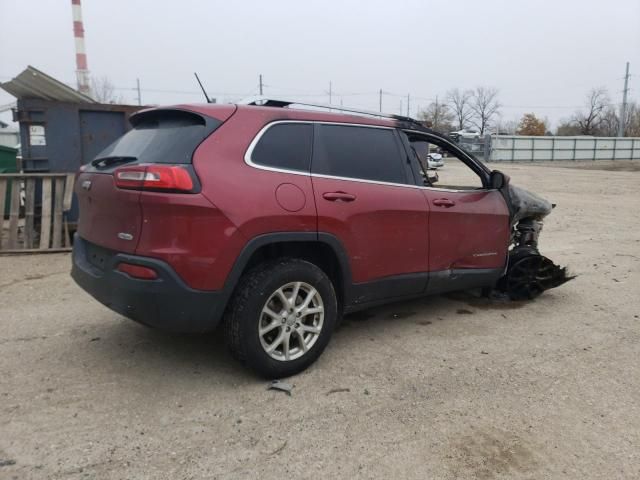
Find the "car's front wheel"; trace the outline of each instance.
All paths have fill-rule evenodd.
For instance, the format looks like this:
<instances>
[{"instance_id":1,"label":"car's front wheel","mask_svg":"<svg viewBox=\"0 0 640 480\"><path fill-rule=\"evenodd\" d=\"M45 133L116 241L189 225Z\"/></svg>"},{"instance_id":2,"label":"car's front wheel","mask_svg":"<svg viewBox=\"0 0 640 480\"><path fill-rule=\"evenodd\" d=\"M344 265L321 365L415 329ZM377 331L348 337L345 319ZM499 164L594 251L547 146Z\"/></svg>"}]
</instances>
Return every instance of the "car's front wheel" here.
<instances>
[{"instance_id":1,"label":"car's front wheel","mask_svg":"<svg viewBox=\"0 0 640 480\"><path fill-rule=\"evenodd\" d=\"M337 304L335 292L331 281L321 269L312 263L298 259L282 259L262 264L243 276L225 316L224 324L227 343L233 355L249 367L265 377L274 378L286 377L304 370L320 356L331 336L337 320Z\"/></svg>"}]
</instances>

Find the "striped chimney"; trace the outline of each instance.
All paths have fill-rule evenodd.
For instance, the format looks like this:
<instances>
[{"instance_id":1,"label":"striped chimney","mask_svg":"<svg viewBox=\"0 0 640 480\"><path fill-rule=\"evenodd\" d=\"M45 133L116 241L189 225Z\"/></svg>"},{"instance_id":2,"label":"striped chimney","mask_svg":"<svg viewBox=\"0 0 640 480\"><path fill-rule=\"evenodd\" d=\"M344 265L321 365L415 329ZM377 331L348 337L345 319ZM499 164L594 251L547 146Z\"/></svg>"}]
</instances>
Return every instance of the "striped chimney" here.
<instances>
[{"instance_id":1,"label":"striped chimney","mask_svg":"<svg viewBox=\"0 0 640 480\"><path fill-rule=\"evenodd\" d=\"M76 56L76 67L77 87L80 92L88 95L90 94L89 73L84 38L84 31L82 18L81 1L79 0L71 0L72 6L73 22Z\"/></svg>"}]
</instances>

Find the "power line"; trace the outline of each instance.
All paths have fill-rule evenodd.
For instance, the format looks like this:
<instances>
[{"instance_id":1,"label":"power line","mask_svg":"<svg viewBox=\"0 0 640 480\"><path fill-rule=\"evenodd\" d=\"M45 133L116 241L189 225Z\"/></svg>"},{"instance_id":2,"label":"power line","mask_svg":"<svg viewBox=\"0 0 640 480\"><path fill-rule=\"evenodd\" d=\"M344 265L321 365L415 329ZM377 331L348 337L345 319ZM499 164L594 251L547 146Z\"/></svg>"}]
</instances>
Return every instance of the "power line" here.
<instances>
[{"instance_id":1,"label":"power line","mask_svg":"<svg viewBox=\"0 0 640 480\"><path fill-rule=\"evenodd\" d=\"M356 102L363 104L363 108L368 104L370 109L376 95L379 110L381 111L384 98L389 96L406 99L407 105L407 112L411 112L411 102L426 102L433 103L436 97L427 97L410 94L401 94L381 89L377 91L355 91L343 92L335 91L330 81L329 101L331 105L335 97L340 97L342 102L345 97L372 97L364 102ZM291 98L326 98L328 91L322 91L315 93L306 89L265 84L260 73L257 89L263 96L265 87L283 91L276 95ZM202 96L200 91L191 90L152 88L143 88L139 83L139 79L136 79L136 85L131 87L113 86L114 90L136 92L135 100L141 105L143 93L154 94L168 94ZM585 105L515 105L507 104L500 107L504 109L560 109L573 110L581 108ZM256 94L256 89L249 92L233 92L215 91L209 92L217 97L249 97ZM628 85L628 78L639 75L629 74L626 80L625 90L628 100L628 92L632 90ZM610 103L606 105L617 107L620 103ZM14 77L0 75L0 78L9 79ZM73 82L64 82L71 86ZM626 102L623 97L623 104Z\"/></svg>"}]
</instances>

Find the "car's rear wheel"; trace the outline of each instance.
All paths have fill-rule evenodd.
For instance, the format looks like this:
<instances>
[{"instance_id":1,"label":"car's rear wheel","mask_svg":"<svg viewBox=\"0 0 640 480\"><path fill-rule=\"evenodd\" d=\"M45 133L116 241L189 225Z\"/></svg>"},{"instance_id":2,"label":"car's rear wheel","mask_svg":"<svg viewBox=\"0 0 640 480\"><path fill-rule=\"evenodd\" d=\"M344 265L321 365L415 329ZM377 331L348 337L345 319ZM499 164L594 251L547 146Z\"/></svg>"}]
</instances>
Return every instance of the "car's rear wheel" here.
<instances>
[{"instance_id":1,"label":"car's rear wheel","mask_svg":"<svg viewBox=\"0 0 640 480\"><path fill-rule=\"evenodd\" d=\"M335 292L331 281L321 269L312 263L298 259L281 259L260 265L243 276L225 316L225 332L227 343L233 355L250 368L262 375L271 378L279 378L289 376L304 370L319 357L329 341L337 320L337 305Z\"/></svg>"}]
</instances>

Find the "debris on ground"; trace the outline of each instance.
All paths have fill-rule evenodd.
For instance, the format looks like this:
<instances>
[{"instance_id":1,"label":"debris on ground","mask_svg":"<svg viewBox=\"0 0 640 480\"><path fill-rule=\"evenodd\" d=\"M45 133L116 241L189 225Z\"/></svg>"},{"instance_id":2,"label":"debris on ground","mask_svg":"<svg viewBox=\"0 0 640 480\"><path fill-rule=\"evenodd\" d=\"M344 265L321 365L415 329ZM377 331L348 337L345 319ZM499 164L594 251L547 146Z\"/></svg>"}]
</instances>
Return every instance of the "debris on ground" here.
<instances>
[{"instance_id":1,"label":"debris on ground","mask_svg":"<svg viewBox=\"0 0 640 480\"><path fill-rule=\"evenodd\" d=\"M287 445L288 441L286 439L283 444L278 448L269 454L269 456L277 455L279 453L284 450L284 449Z\"/></svg>"},{"instance_id":2,"label":"debris on ground","mask_svg":"<svg viewBox=\"0 0 640 480\"><path fill-rule=\"evenodd\" d=\"M279 380L274 380L268 385L267 390L278 390L287 393L287 395L291 396L292 394L291 392L293 388L293 385Z\"/></svg>"},{"instance_id":3,"label":"debris on ground","mask_svg":"<svg viewBox=\"0 0 640 480\"><path fill-rule=\"evenodd\" d=\"M336 388L329 390L326 394L327 396L333 394L333 393L350 392L350 388Z\"/></svg>"}]
</instances>

